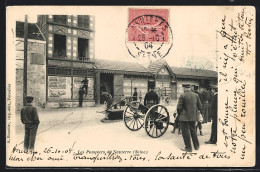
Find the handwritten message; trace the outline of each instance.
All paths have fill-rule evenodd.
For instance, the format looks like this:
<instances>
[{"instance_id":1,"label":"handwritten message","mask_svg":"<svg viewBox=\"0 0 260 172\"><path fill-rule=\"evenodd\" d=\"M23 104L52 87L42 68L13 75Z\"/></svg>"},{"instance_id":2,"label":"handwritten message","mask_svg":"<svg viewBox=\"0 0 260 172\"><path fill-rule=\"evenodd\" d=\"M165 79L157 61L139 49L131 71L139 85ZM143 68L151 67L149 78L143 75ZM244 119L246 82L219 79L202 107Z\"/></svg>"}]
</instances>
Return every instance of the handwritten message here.
<instances>
[{"instance_id":1,"label":"handwritten message","mask_svg":"<svg viewBox=\"0 0 260 172\"><path fill-rule=\"evenodd\" d=\"M221 146L224 146L229 153L235 157L239 157L243 160L253 155L247 151L248 148L253 146L254 139L252 138L253 132L252 132L254 125L254 114L251 109L253 105L251 104L252 100L252 78L255 74L253 62L255 57L253 48L255 39L253 36L253 32L255 20L253 15L245 6L232 15L224 15L220 21L221 25L218 31L219 35L220 49L218 60L218 68L219 78L218 76L219 87L221 90L219 96L220 96L219 107L220 110L218 122L219 121L220 140L222 140Z\"/></svg>"},{"instance_id":2,"label":"handwritten message","mask_svg":"<svg viewBox=\"0 0 260 172\"><path fill-rule=\"evenodd\" d=\"M73 161L81 161L93 164L97 163L101 161L113 161L118 163L122 163L125 161L144 162L155 161L153 162L172 161L195 160L218 159L230 159L230 155L226 152L222 152L218 150L208 152L207 154L203 153L195 152L181 152L177 153L171 152L159 151L156 153L151 153L147 150L94 150L88 149L82 150L74 147L76 142L74 144L66 149L61 149L57 147L52 146L45 148L42 150L28 151L24 150L18 146L14 146L8 159L15 162L35 162L48 161L52 162Z\"/></svg>"}]
</instances>

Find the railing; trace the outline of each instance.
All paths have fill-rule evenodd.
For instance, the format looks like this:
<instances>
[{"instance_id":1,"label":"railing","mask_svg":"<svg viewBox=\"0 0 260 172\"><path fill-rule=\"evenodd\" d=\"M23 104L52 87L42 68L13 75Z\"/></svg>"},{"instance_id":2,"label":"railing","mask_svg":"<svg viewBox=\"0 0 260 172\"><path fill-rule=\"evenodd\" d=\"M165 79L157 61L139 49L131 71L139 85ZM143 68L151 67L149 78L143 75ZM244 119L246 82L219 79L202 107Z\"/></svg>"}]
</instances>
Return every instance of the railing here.
<instances>
[{"instance_id":1,"label":"railing","mask_svg":"<svg viewBox=\"0 0 260 172\"><path fill-rule=\"evenodd\" d=\"M90 58L88 57L77 57L78 60L82 62L89 62L90 60Z\"/></svg>"}]
</instances>

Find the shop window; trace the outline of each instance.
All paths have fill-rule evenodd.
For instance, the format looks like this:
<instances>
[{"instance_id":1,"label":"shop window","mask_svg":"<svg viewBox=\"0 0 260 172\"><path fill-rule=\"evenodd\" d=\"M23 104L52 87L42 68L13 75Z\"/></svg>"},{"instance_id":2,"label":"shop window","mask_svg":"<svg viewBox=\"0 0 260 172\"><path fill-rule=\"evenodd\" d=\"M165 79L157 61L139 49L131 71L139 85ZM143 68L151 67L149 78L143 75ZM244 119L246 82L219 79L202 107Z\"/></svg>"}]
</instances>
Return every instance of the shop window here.
<instances>
[{"instance_id":1,"label":"shop window","mask_svg":"<svg viewBox=\"0 0 260 172\"><path fill-rule=\"evenodd\" d=\"M63 58L63 60L66 56L66 36L64 35L60 35L54 34L54 52L53 54L54 58Z\"/></svg>"},{"instance_id":2,"label":"shop window","mask_svg":"<svg viewBox=\"0 0 260 172\"><path fill-rule=\"evenodd\" d=\"M78 59L81 60L89 60L88 55L89 44L88 39L78 38Z\"/></svg>"},{"instance_id":3,"label":"shop window","mask_svg":"<svg viewBox=\"0 0 260 172\"><path fill-rule=\"evenodd\" d=\"M85 15L78 15L78 27L87 28L89 28L89 16Z\"/></svg>"},{"instance_id":4,"label":"shop window","mask_svg":"<svg viewBox=\"0 0 260 172\"><path fill-rule=\"evenodd\" d=\"M54 21L55 23L64 24L66 25L67 23L67 16L65 15L54 15Z\"/></svg>"}]
</instances>

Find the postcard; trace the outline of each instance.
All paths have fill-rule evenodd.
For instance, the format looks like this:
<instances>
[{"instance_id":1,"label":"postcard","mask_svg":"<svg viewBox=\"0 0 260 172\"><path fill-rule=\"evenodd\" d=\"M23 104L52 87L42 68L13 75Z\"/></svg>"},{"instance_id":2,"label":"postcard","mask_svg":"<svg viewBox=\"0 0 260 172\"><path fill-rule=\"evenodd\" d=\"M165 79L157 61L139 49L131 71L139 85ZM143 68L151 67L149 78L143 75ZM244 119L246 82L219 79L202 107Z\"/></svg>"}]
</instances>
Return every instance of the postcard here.
<instances>
[{"instance_id":1,"label":"postcard","mask_svg":"<svg viewBox=\"0 0 260 172\"><path fill-rule=\"evenodd\" d=\"M256 20L256 9L252 6L8 6L6 10L6 149L6 167L254 167L256 160L256 127L255 94Z\"/></svg>"}]
</instances>

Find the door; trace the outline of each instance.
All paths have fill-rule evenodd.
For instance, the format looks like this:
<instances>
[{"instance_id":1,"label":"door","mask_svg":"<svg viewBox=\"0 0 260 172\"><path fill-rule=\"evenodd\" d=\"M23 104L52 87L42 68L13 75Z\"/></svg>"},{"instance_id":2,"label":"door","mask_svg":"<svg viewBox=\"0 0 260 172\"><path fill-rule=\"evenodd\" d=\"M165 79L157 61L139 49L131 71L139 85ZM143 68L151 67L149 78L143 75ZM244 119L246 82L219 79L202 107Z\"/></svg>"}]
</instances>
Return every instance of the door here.
<instances>
[{"instance_id":1,"label":"door","mask_svg":"<svg viewBox=\"0 0 260 172\"><path fill-rule=\"evenodd\" d=\"M175 101L177 98L177 84L176 83L172 83L171 92L172 97Z\"/></svg>"},{"instance_id":2,"label":"door","mask_svg":"<svg viewBox=\"0 0 260 172\"><path fill-rule=\"evenodd\" d=\"M116 102L120 101L123 95L123 82L124 78L123 75L114 75L114 101Z\"/></svg>"}]
</instances>

